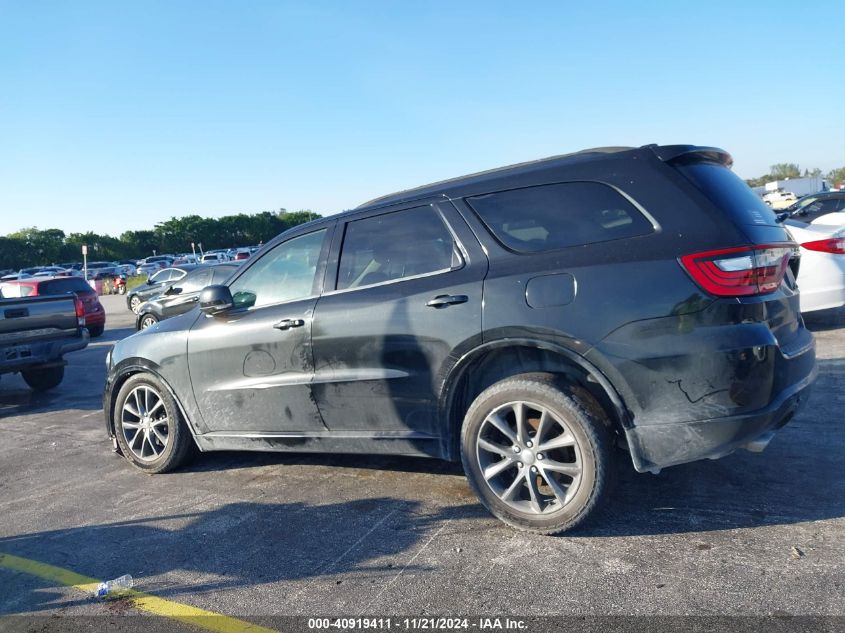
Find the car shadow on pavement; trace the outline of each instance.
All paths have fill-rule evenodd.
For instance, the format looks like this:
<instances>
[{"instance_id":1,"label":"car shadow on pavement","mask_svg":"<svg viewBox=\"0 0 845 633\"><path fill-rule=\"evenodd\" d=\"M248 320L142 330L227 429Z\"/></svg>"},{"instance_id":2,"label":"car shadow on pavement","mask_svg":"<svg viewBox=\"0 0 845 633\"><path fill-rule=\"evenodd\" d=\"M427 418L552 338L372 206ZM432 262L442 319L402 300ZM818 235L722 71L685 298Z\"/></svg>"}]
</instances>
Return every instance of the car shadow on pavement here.
<instances>
[{"instance_id":1,"label":"car shadow on pavement","mask_svg":"<svg viewBox=\"0 0 845 633\"><path fill-rule=\"evenodd\" d=\"M91 339L87 348L66 355L65 378L60 385L46 392L36 392L29 388L20 375L4 375L0 381L0 418L62 411L68 409L89 411L102 409L102 391L106 373L105 358L114 343L136 332L134 328L106 329L101 337Z\"/></svg>"},{"instance_id":2,"label":"car shadow on pavement","mask_svg":"<svg viewBox=\"0 0 845 633\"><path fill-rule=\"evenodd\" d=\"M277 453L226 452L202 453L188 465L180 470L184 472L203 472L274 465L321 466L439 475L463 475L463 470L460 464L437 459L409 456L357 454L338 454L281 452Z\"/></svg>"},{"instance_id":3,"label":"car shadow on pavement","mask_svg":"<svg viewBox=\"0 0 845 633\"><path fill-rule=\"evenodd\" d=\"M137 590L168 598L200 592L247 588L270 583L307 580L307 585L298 584L302 592L313 583L325 582L336 588L338 575L352 575L351 582L369 584L388 582L402 569L405 573L425 570L426 566L415 562L407 554L432 537L445 521L478 514L476 507L457 506L424 512L418 502L386 497L323 504L234 502L209 510L0 538L0 553L32 559L101 580L131 573ZM70 604L56 604L56 593L34 591L7 608L0 602L0 615L60 608ZM91 602L95 599L74 598L76 604Z\"/></svg>"}]
</instances>

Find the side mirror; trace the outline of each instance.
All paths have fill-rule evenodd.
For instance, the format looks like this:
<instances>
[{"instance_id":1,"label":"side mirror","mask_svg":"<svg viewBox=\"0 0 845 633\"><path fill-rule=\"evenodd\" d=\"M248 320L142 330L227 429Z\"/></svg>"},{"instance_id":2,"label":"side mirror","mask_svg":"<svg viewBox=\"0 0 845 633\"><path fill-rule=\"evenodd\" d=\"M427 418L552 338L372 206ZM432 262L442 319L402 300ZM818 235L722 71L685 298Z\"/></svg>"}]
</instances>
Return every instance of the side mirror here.
<instances>
[{"instance_id":1,"label":"side mirror","mask_svg":"<svg viewBox=\"0 0 845 633\"><path fill-rule=\"evenodd\" d=\"M216 314L229 309L233 306L233 299L228 286L222 285L213 285L205 287L200 293L199 298L200 310L207 314L211 315Z\"/></svg>"},{"instance_id":2,"label":"side mirror","mask_svg":"<svg viewBox=\"0 0 845 633\"><path fill-rule=\"evenodd\" d=\"M174 286L170 286L165 292L164 294L169 295L176 295L181 293L183 288Z\"/></svg>"},{"instance_id":3,"label":"side mirror","mask_svg":"<svg viewBox=\"0 0 845 633\"><path fill-rule=\"evenodd\" d=\"M146 285L152 285L157 282L155 282L150 278L148 278L146 283L148 284Z\"/></svg>"}]
</instances>

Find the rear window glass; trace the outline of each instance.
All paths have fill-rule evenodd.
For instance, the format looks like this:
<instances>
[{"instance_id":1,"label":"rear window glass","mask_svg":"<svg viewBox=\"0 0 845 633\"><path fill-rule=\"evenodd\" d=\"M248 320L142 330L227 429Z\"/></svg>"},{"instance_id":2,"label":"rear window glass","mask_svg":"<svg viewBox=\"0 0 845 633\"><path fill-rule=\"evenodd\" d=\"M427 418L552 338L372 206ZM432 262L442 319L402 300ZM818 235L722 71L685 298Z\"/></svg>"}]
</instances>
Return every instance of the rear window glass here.
<instances>
[{"instance_id":1,"label":"rear window glass","mask_svg":"<svg viewBox=\"0 0 845 633\"><path fill-rule=\"evenodd\" d=\"M734 222L744 225L755 225L778 226L775 213L739 177L726 167L711 163L696 163L677 167L683 174L718 207L730 215Z\"/></svg>"},{"instance_id":2,"label":"rear window glass","mask_svg":"<svg viewBox=\"0 0 845 633\"><path fill-rule=\"evenodd\" d=\"M53 295L71 293L91 293L95 291L84 281L78 278L69 278L67 279L59 279L41 283L39 287L39 294L44 295Z\"/></svg>"},{"instance_id":3,"label":"rear window glass","mask_svg":"<svg viewBox=\"0 0 845 633\"><path fill-rule=\"evenodd\" d=\"M654 231L653 225L625 197L607 185L589 182L573 182L538 186L494 193L467 198L467 202L499 241L512 250L519 252L536 252L645 235Z\"/></svg>"}]
</instances>

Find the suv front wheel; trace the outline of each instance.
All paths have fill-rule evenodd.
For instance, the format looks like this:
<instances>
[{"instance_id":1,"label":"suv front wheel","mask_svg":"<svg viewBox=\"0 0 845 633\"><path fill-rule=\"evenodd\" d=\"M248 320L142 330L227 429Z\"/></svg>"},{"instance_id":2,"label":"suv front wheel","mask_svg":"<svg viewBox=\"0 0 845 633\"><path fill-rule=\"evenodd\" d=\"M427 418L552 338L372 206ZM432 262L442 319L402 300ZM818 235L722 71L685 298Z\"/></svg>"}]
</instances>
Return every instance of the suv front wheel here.
<instances>
[{"instance_id":1,"label":"suv front wheel","mask_svg":"<svg viewBox=\"0 0 845 633\"><path fill-rule=\"evenodd\" d=\"M195 451L194 441L175 401L159 378L151 374L141 373L129 378L119 391L114 412L114 431L121 453L138 468L149 473L162 473L170 471L186 463Z\"/></svg>"},{"instance_id":2,"label":"suv front wheel","mask_svg":"<svg viewBox=\"0 0 845 633\"><path fill-rule=\"evenodd\" d=\"M555 534L574 528L590 515L608 491L611 472L611 440L603 421L595 419L576 399L566 394L549 374L526 374L498 382L481 393L471 405L464 421L461 439L462 462L469 481L482 503L493 515L513 527L541 534Z\"/></svg>"}]
</instances>

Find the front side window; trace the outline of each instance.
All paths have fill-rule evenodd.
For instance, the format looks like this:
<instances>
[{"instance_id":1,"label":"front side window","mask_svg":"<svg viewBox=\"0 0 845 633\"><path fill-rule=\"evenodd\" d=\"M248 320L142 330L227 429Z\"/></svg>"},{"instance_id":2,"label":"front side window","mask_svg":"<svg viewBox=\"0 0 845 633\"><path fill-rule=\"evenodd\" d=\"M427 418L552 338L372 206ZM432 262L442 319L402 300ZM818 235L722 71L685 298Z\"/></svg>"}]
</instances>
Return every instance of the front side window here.
<instances>
[{"instance_id":1,"label":"front side window","mask_svg":"<svg viewBox=\"0 0 845 633\"><path fill-rule=\"evenodd\" d=\"M352 221L347 224L341 252L337 285L337 289L356 288L449 269L460 263L457 257L454 239L437 212L430 205Z\"/></svg>"},{"instance_id":2,"label":"front side window","mask_svg":"<svg viewBox=\"0 0 845 633\"><path fill-rule=\"evenodd\" d=\"M590 182L573 182L530 187L493 193L467 198L466 201L498 240L512 250L523 253L531 253L643 235L653 232L652 224L622 195L607 185Z\"/></svg>"},{"instance_id":3,"label":"front side window","mask_svg":"<svg viewBox=\"0 0 845 633\"><path fill-rule=\"evenodd\" d=\"M326 228L287 241L277 246L263 256L251 267L230 285L235 307L257 307L306 298L312 295L317 266L326 233Z\"/></svg>"}]
</instances>

